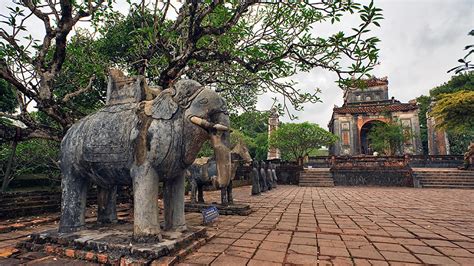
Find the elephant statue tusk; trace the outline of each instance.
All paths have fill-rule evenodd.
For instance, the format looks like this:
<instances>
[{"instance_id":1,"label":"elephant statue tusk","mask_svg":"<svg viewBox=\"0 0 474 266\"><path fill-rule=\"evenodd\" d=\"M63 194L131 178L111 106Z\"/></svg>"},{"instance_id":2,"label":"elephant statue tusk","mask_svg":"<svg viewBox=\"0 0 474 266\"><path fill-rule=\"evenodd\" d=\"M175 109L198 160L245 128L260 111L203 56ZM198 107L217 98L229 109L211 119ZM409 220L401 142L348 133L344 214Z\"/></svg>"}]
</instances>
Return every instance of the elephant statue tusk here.
<instances>
[{"instance_id":1,"label":"elephant statue tusk","mask_svg":"<svg viewBox=\"0 0 474 266\"><path fill-rule=\"evenodd\" d=\"M223 125L219 124L216 124L212 127L215 129L219 131L229 131L229 128Z\"/></svg>"},{"instance_id":2,"label":"elephant statue tusk","mask_svg":"<svg viewBox=\"0 0 474 266\"><path fill-rule=\"evenodd\" d=\"M190 118L190 120L191 122L206 129L215 129L219 131L229 131L229 128L226 126L219 124L215 124L199 117L195 116L194 116Z\"/></svg>"}]
</instances>

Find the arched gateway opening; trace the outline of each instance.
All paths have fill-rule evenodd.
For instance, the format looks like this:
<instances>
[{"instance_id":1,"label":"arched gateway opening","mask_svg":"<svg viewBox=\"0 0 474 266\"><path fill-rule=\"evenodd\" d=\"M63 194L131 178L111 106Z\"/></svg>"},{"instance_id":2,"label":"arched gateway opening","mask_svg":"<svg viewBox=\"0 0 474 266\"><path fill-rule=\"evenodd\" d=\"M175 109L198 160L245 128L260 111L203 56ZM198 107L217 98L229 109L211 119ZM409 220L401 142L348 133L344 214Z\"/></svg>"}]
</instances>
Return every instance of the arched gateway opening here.
<instances>
[{"instance_id":1,"label":"arched gateway opening","mask_svg":"<svg viewBox=\"0 0 474 266\"><path fill-rule=\"evenodd\" d=\"M384 124L384 122L377 120L373 120L368 122L367 122L361 127L360 132L360 134L361 154L371 155L374 152L371 146L370 140L368 136L370 131L374 128L375 125L380 124Z\"/></svg>"}]
</instances>

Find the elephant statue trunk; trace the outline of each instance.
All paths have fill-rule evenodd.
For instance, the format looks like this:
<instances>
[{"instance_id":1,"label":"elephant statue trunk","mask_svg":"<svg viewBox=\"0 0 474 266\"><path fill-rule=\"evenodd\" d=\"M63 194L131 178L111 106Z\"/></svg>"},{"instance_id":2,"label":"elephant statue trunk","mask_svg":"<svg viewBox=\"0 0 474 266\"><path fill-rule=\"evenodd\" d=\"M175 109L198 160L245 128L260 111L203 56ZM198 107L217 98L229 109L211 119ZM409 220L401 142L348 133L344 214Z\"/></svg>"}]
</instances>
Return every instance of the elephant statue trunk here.
<instances>
[{"instance_id":1,"label":"elephant statue trunk","mask_svg":"<svg viewBox=\"0 0 474 266\"><path fill-rule=\"evenodd\" d=\"M213 148L215 156L217 169L217 176L210 177L213 185L216 189L219 189L225 187L230 183L232 172L231 165L230 140L229 125L230 123L228 115L224 113L218 113L213 116L215 123L195 116L190 119L193 123L205 129L210 132L209 136L211 145Z\"/></svg>"}]
</instances>

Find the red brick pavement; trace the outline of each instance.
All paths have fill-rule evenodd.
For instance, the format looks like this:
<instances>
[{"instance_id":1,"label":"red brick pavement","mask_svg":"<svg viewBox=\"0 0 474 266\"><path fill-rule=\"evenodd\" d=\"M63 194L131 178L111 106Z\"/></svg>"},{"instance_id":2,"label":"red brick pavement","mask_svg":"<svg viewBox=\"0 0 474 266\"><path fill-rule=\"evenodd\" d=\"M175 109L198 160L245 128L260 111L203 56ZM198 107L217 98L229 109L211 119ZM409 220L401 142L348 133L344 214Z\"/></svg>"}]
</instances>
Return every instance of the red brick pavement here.
<instances>
[{"instance_id":1,"label":"red brick pavement","mask_svg":"<svg viewBox=\"0 0 474 266\"><path fill-rule=\"evenodd\" d=\"M390 188L345 187L323 188L307 188L281 185L276 189L257 196L250 196L250 186L234 189L235 201L250 203L254 212L248 216L220 216L217 222L207 229L217 235L208 244L187 256L181 264L220 265L270 265L293 264L347 265L450 264L474 265L474 193L470 190ZM32 231L40 231L57 226L51 223L27 229L0 234L0 248L12 246ZM186 215L189 224L200 224L200 214L192 213ZM217 201L219 196L217 192L208 192L205 196L208 201Z\"/></svg>"},{"instance_id":2,"label":"red brick pavement","mask_svg":"<svg viewBox=\"0 0 474 266\"><path fill-rule=\"evenodd\" d=\"M276 189L259 196L249 196L250 187L239 188L234 191L236 201L250 203L254 212L248 216L221 216L210 230L215 230L217 236L207 245L188 256L181 264L242 265L273 265L290 264L351 265L453 264L474 265L474 193L470 190L391 188L345 187L325 188L307 188L291 186L280 186ZM207 199L217 200L217 193L207 193Z\"/></svg>"}]
</instances>

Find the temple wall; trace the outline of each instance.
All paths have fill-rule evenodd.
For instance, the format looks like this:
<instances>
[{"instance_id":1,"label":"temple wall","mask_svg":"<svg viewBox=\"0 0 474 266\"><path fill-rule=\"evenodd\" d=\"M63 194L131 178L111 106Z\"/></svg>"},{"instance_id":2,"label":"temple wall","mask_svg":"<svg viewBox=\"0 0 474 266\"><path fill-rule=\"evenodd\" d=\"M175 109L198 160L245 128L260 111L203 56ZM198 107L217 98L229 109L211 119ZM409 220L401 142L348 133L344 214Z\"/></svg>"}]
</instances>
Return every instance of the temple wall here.
<instances>
[{"instance_id":1,"label":"temple wall","mask_svg":"<svg viewBox=\"0 0 474 266\"><path fill-rule=\"evenodd\" d=\"M403 146L403 152L406 154L413 154L417 155L419 154L423 154L422 146L421 141L420 128L418 114L418 109L410 112L396 112L392 113L392 118L401 123L404 128L406 127L410 128L410 133L412 136L410 140L406 142Z\"/></svg>"},{"instance_id":2,"label":"temple wall","mask_svg":"<svg viewBox=\"0 0 474 266\"><path fill-rule=\"evenodd\" d=\"M331 153L339 155L352 155L356 154L357 150L357 144L356 140L358 135L357 128L354 117L351 115L339 115L337 114L334 119L333 123L333 127L331 131L340 138L331 148Z\"/></svg>"}]
</instances>

